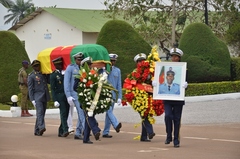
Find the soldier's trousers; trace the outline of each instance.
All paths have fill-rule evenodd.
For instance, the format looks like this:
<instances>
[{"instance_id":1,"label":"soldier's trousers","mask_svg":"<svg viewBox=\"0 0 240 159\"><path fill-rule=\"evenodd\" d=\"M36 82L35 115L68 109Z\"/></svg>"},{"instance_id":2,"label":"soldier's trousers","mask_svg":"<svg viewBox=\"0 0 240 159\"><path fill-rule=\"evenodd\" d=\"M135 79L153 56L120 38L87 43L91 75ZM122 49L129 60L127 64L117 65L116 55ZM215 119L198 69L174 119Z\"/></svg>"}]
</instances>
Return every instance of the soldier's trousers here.
<instances>
[{"instance_id":1,"label":"soldier's trousers","mask_svg":"<svg viewBox=\"0 0 240 159\"><path fill-rule=\"evenodd\" d=\"M148 137L148 135L154 133L152 124L149 122L148 117L146 117L142 122L142 129L141 136L141 140L146 140Z\"/></svg>"},{"instance_id":2,"label":"soldier's trousers","mask_svg":"<svg viewBox=\"0 0 240 159\"><path fill-rule=\"evenodd\" d=\"M24 110L28 110L28 106L27 102L28 96L28 90L27 86L23 85L19 85L20 92L22 93L21 102L21 109Z\"/></svg>"},{"instance_id":3,"label":"soldier's trousers","mask_svg":"<svg viewBox=\"0 0 240 159\"><path fill-rule=\"evenodd\" d=\"M93 134L94 135L102 130L98 127L98 123L96 119L95 120L95 115L94 115L91 117L88 116L87 111L84 111L85 117L85 123L84 136L83 141L86 142L90 140L89 138L91 129Z\"/></svg>"},{"instance_id":4,"label":"soldier's trousers","mask_svg":"<svg viewBox=\"0 0 240 159\"><path fill-rule=\"evenodd\" d=\"M167 138L168 141L172 141L172 137L173 125L174 125L174 138L173 142L175 146L176 145L180 143L179 138L180 128L182 112L183 105L177 105L169 104L165 103L164 105L165 113L165 124L166 128Z\"/></svg>"}]
</instances>

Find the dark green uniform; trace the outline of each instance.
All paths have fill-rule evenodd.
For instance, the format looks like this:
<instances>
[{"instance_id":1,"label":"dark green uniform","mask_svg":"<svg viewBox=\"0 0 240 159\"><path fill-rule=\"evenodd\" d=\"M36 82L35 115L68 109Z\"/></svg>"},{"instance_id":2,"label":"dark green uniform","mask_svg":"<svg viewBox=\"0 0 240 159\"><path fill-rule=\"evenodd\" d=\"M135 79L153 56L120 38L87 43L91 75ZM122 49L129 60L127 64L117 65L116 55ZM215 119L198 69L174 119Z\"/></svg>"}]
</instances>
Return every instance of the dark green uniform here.
<instances>
[{"instance_id":1,"label":"dark green uniform","mask_svg":"<svg viewBox=\"0 0 240 159\"><path fill-rule=\"evenodd\" d=\"M67 99L64 92L64 75L61 74L59 70L55 70L50 76L50 81L52 96L53 101L57 101L60 105L59 107L60 111L60 115L61 123L58 131L58 135L61 136L66 133L68 132L68 126L67 121L69 110L69 105L67 101Z\"/></svg>"}]
</instances>

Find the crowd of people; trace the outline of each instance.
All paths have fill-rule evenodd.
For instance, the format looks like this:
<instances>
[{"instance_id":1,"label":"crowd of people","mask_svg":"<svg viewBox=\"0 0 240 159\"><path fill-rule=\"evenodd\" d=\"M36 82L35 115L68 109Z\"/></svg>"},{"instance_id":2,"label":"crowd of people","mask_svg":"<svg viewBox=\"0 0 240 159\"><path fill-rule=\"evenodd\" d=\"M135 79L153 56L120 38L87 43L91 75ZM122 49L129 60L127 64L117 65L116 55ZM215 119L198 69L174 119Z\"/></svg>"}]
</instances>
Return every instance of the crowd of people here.
<instances>
[{"instance_id":1,"label":"crowd of people","mask_svg":"<svg viewBox=\"0 0 240 159\"><path fill-rule=\"evenodd\" d=\"M27 76L26 70L30 64L27 60L22 62L22 67L19 71L18 77L19 87L22 94L21 103L22 112L21 116L24 117L32 116L28 111L27 101L29 98L36 110L36 121L34 131L34 136L42 136L46 130L45 121L45 114L47 106L47 102L50 101L50 96L48 86L48 82L50 84L52 99L54 106L59 108L60 112L60 125L58 129L58 137L66 137L75 131L74 140L81 140L86 144L90 144L94 143L90 139L91 131L95 139L99 140L101 134L101 130L95 117L95 114L89 115L88 110L84 109L78 99L78 95L77 88L79 84L79 80L77 77L80 72L80 68L87 64L90 69L92 66L92 58L84 56L84 53L80 52L73 56L75 63L68 65L65 71L63 69L63 57L58 57L52 60L52 62L56 69L50 74L49 81L41 72L41 62L35 59L31 64L33 71ZM168 144L173 141L174 147L179 147L180 145L179 133L180 133L181 118L184 101L164 100L165 118L165 123L167 136L164 144ZM111 68L106 80L118 91L118 95L112 90L112 99L117 102L120 106L122 102L122 94L121 71L118 67L115 66L118 56L119 55L111 53L109 56L111 63ZM110 131L111 124L118 134L122 127L122 123L118 121L113 112L115 103L113 101L112 104L106 112L105 121L102 137L105 138L112 138ZM142 129L140 141L143 142L150 142L155 135L152 124L146 118L142 120ZM172 62L180 62L183 53L179 48L174 48L170 51ZM77 121L76 130L73 129L73 112L75 106L76 108L78 117ZM146 55L142 56L137 55L133 58L136 63L146 60ZM174 77L174 72L170 69L167 74L167 81L173 81ZM175 87L170 83L166 83L166 91L170 91L170 87ZM152 81L153 89L157 86L156 81ZM184 82L183 89L187 88L187 82ZM159 86L160 90L162 86ZM172 132L174 133L172 138Z\"/></svg>"}]
</instances>

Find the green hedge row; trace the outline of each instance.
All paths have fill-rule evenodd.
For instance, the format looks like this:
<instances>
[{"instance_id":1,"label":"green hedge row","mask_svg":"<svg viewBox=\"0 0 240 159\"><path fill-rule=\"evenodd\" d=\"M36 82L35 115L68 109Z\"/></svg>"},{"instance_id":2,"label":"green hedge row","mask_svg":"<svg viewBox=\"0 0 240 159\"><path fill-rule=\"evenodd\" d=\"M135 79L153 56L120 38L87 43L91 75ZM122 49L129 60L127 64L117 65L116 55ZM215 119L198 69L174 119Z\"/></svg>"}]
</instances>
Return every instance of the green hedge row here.
<instances>
[{"instance_id":1,"label":"green hedge row","mask_svg":"<svg viewBox=\"0 0 240 159\"><path fill-rule=\"evenodd\" d=\"M231 93L240 92L240 81L226 81L222 82L218 82L200 83L193 83L189 84L187 90L186 88L185 96L194 96L209 95L220 94Z\"/></svg>"}]
</instances>

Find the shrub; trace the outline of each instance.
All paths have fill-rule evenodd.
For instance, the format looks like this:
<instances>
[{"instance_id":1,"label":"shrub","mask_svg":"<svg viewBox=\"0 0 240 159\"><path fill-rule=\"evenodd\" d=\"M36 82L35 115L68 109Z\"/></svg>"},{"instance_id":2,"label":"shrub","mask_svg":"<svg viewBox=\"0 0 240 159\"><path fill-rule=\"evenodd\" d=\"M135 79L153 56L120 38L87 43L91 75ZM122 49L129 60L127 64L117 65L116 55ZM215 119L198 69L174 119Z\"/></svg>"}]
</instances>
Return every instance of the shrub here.
<instances>
[{"instance_id":1,"label":"shrub","mask_svg":"<svg viewBox=\"0 0 240 159\"><path fill-rule=\"evenodd\" d=\"M103 26L98 36L97 40L97 44L99 44L103 46L107 49L109 53L115 53L119 55L116 65L117 67L121 68L122 80L126 78L127 74L129 74L135 67L136 69L136 65L133 60L133 59L136 54L141 53L149 54L151 51L151 47L134 29L131 25L124 21L120 20L110 20Z\"/></svg>"},{"instance_id":2,"label":"shrub","mask_svg":"<svg viewBox=\"0 0 240 159\"><path fill-rule=\"evenodd\" d=\"M226 44L221 41L216 37L208 26L202 23L193 23L186 27L180 39L179 48L183 50L184 54L181 60L187 62L188 74L188 82L209 82L226 81L230 79L230 54Z\"/></svg>"},{"instance_id":3,"label":"shrub","mask_svg":"<svg viewBox=\"0 0 240 159\"><path fill-rule=\"evenodd\" d=\"M18 71L22 66L21 62L24 60L28 60L29 62L29 58L24 47L23 46L21 42L13 33L6 31L0 31L0 59L1 63L0 72L1 76L0 77L0 102L2 103L11 101L10 100L11 96L15 94L17 95L20 91L19 92L18 82L17 77L18 79Z\"/></svg>"},{"instance_id":4,"label":"shrub","mask_svg":"<svg viewBox=\"0 0 240 159\"><path fill-rule=\"evenodd\" d=\"M238 56L237 58L235 57L233 58L231 58L231 79L232 81L239 80L240 80L240 59Z\"/></svg>"}]
</instances>

